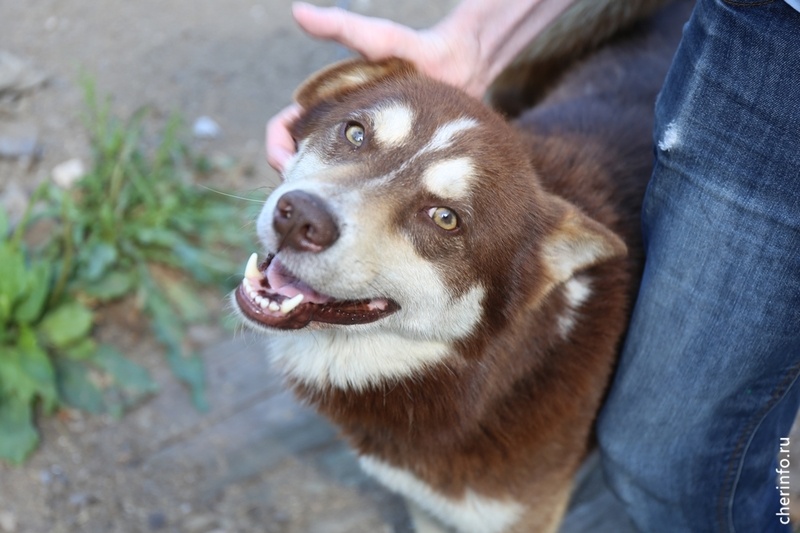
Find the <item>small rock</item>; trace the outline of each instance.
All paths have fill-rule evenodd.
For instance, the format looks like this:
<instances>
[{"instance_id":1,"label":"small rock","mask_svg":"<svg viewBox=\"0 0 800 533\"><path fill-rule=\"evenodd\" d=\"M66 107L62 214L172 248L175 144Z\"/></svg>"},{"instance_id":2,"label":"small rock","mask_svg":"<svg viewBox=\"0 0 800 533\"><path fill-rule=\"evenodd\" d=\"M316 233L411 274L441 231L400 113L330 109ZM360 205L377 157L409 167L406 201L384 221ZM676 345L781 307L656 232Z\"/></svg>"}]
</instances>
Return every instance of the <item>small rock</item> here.
<instances>
[{"instance_id":1,"label":"small rock","mask_svg":"<svg viewBox=\"0 0 800 533\"><path fill-rule=\"evenodd\" d=\"M18 137L0 136L0 158L15 159L26 159L37 160L41 158L43 150L36 137Z\"/></svg>"},{"instance_id":2,"label":"small rock","mask_svg":"<svg viewBox=\"0 0 800 533\"><path fill-rule=\"evenodd\" d=\"M47 75L35 68L30 63L19 57L7 51L0 50L0 93L9 93L13 95L29 91L43 85L47 78Z\"/></svg>"},{"instance_id":3,"label":"small rock","mask_svg":"<svg viewBox=\"0 0 800 533\"><path fill-rule=\"evenodd\" d=\"M74 158L57 165L52 172L52 179L57 185L63 189L70 189L72 185L86 174L86 170L82 161L78 158Z\"/></svg>"},{"instance_id":4,"label":"small rock","mask_svg":"<svg viewBox=\"0 0 800 533\"><path fill-rule=\"evenodd\" d=\"M53 480L53 476L48 469L42 469L39 473L39 477L40 481L43 485L48 486L52 484Z\"/></svg>"},{"instance_id":5,"label":"small rock","mask_svg":"<svg viewBox=\"0 0 800 533\"><path fill-rule=\"evenodd\" d=\"M195 515L186 518L183 522L183 526L182 530L187 533L206 533L218 527L216 520L213 516L207 515Z\"/></svg>"},{"instance_id":6,"label":"small rock","mask_svg":"<svg viewBox=\"0 0 800 533\"><path fill-rule=\"evenodd\" d=\"M9 511L0 511L0 531L7 533L16 533L18 525L15 515Z\"/></svg>"},{"instance_id":7,"label":"small rock","mask_svg":"<svg viewBox=\"0 0 800 533\"><path fill-rule=\"evenodd\" d=\"M69 505L76 508L83 508L96 503L99 501L98 498L91 494L79 492L71 494L69 498Z\"/></svg>"},{"instance_id":8,"label":"small rock","mask_svg":"<svg viewBox=\"0 0 800 533\"><path fill-rule=\"evenodd\" d=\"M219 124L211 118L207 116L200 116L195 122L193 126L193 134L196 138L205 139L214 139L220 136L221 130Z\"/></svg>"},{"instance_id":9,"label":"small rock","mask_svg":"<svg viewBox=\"0 0 800 533\"><path fill-rule=\"evenodd\" d=\"M167 519L164 513L160 511L156 511L149 514L147 520L149 529L152 531L162 530L167 524Z\"/></svg>"}]
</instances>

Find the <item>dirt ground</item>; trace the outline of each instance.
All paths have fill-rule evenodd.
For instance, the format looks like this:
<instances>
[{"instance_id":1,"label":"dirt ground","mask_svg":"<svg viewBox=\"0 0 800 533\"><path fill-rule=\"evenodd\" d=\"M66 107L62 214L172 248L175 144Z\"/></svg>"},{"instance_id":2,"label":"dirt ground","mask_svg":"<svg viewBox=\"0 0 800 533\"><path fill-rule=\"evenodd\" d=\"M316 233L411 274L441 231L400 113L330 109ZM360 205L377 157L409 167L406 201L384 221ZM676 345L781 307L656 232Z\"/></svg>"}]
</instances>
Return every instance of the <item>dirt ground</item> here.
<instances>
[{"instance_id":1,"label":"dirt ground","mask_svg":"<svg viewBox=\"0 0 800 533\"><path fill-rule=\"evenodd\" d=\"M146 366L160 386L160 393L119 420L66 411L41 423L42 445L23 468L0 465L0 533L124 532L407 533L412 531L402 502L365 478L333 427L293 400L270 370L257 340L213 327L190 330L194 341L204 346L211 411L201 414L192 407L187 392L173 379L146 327L119 306L103 316L99 334ZM41 157L0 158L0 200L13 214L56 165L73 158L89 161L89 147L82 122L83 98L80 80L83 73L95 79L99 94L112 94L114 110L124 117L145 105L154 111L150 116L163 122L173 111L183 116L189 126L205 115L217 123L221 132L213 139L191 139L191 148L212 158L223 170L212 185L243 193L270 188L278 179L263 158L263 133L266 120L289 102L292 91L308 74L345 54L339 47L307 38L292 24L289 0L153 0L89 2L85 0L1 0L0 5L0 52L10 52L47 77L44 84L12 100L0 100L0 139L31 140L41 147ZM347 6L357 12L388 17L421 28L439 19L456 1L353 0ZM222 298L212 302L218 313L226 313ZM601 532L599 526L574 530Z\"/></svg>"}]
</instances>

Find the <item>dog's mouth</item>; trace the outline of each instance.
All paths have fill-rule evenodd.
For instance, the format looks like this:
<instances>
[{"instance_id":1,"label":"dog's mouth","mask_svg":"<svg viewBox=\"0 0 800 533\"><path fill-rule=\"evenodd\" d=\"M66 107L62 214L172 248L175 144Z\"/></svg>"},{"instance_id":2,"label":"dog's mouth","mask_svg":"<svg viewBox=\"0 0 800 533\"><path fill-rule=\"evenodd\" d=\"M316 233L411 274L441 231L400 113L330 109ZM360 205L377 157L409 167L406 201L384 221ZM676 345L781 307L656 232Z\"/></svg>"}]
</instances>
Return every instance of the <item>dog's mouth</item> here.
<instances>
[{"instance_id":1,"label":"dog's mouth","mask_svg":"<svg viewBox=\"0 0 800 533\"><path fill-rule=\"evenodd\" d=\"M386 298L343 300L319 293L295 276L273 255L268 256L259 266L257 256L254 252L249 259L242 282L235 291L235 300L239 308L247 319L260 325L271 328L288 330L304 328L312 322L340 325L354 325L374 322L398 310L400 305Z\"/></svg>"}]
</instances>

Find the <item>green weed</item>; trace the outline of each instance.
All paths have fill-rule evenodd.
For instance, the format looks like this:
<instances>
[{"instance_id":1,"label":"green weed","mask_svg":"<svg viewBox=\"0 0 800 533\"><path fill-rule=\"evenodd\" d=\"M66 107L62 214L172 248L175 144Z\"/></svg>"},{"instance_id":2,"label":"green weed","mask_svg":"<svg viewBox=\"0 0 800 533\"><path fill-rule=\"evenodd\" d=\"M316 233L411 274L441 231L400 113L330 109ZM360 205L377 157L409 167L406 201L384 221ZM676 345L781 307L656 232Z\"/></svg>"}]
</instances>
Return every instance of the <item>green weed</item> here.
<instances>
[{"instance_id":1,"label":"green weed","mask_svg":"<svg viewBox=\"0 0 800 533\"><path fill-rule=\"evenodd\" d=\"M146 151L143 130L144 110L125 122L112 115L108 101L98 102L92 82L85 85L88 112L86 122L94 152L91 170L67 192L46 184L35 193L27 214L12 232L4 213L0 212L0 458L20 464L38 442L34 421L37 405L45 415L62 403L94 413L107 412L118 416L128 406L156 389L144 369L111 346L98 344L91 336L96 311L111 302L124 298L147 317L175 375L189 386L196 407L207 409L202 361L185 343L183 333L189 323L208 320L206 306L198 295L198 286L230 289L239 278L229 276L239 265L228 258L241 256L247 235L242 229L241 207L227 197L193 185L194 162L179 138L180 121L173 117L161 133L157 147ZM31 227L41 224L49 229L46 240L33 248L24 239Z\"/></svg>"}]
</instances>

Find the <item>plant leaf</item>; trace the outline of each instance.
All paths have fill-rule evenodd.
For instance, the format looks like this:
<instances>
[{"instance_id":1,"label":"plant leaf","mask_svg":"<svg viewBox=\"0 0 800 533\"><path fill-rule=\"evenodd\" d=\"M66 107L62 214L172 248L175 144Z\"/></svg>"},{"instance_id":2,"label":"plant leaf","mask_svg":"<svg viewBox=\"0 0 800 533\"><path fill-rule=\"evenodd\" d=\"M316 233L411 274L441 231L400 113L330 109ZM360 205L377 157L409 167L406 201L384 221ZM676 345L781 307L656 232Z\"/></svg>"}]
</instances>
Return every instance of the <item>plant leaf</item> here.
<instances>
[{"instance_id":1,"label":"plant leaf","mask_svg":"<svg viewBox=\"0 0 800 533\"><path fill-rule=\"evenodd\" d=\"M85 268L82 273L82 277L90 281L94 281L100 278L117 259L118 255L117 249L112 245L108 243L100 241L90 245L82 251Z\"/></svg>"},{"instance_id":2,"label":"plant leaf","mask_svg":"<svg viewBox=\"0 0 800 533\"><path fill-rule=\"evenodd\" d=\"M0 240L5 240L6 237L9 231L10 226L8 218L4 208L0 205Z\"/></svg>"},{"instance_id":3,"label":"plant leaf","mask_svg":"<svg viewBox=\"0 0 800 533\"><path fill-rule=\"evenodd\" d=\"M55 380L55 373L47 354L39 344L35 334L32 330L26 327L21 327L19 336L18 345L19 364L37 393L43 401L45 411L50 412L54 409L58 402L58 395Z\"/></svg>"},{"instance_id":4,"label":"plant leaf","mask_svg":"<svg viewBox=\"0 0 800 533\"><path fill-rule=\"evenodd\" d=\"M0 395L0 438L0 458L15 464L21 464L35 448L39 439L38 433L33 425L32 414L32 406L30 402L13 395Z\"/></svg>"},{"instance_id":5,"label":"plant leaf","mask_svg":"<svg viewBox=\"0 0 800 533\"><path fill-rule=\"evenodd\" d=\"M12 303L11 299L8 294L0 293L0 340L6 339L7 334L5 324L6 324L11 315L11 307Z\"/></svg>"},{"instance_id":6,"label":"plant leaf","mask_svg":"<svg viewBox=\"0 0 800 533\"><path fill-rule=\"evenodd\" d=\"M135 284L135 276L133 272L113 270L95 282L86 285L83 290L87 294L102 301L108 301L113 300L122 296L129 292Z\"/></svg>"},{"instance_id":7,"label":"plant leaf","mask_svg":"<svg viewBox=\"0 0 800 533\"><path fill-rule=\"evenodd\" d=\"M138 229L135 235L136 240L141 244L146 245L153 245L171 248L180 240L177 234L167 229L155 227L143 227Z\"/></svg>"},{"instance_id":8,"label":"plant leaf","mask_svg":"<svg viewBox=\"0 0 800 533\"><path fill-rule=\"evenodd\" d=\"M58 349L58 354L76 360L84 360L89 358L94 355L97 350L97 343L90 337L86 337L61 348Z\"/></svg>"},{"instance_id":9,"label":"plant leaf","mask_svg":"<svg viewBox=\"0 0 800 533\"><path fill-rule=\"evenodd\" d=\"M205 304L196 291L192 289L189 285L174 278L169 280L165 278L159 282L169 300L177 310L179 315L187 322L199 322L208 318L208 311Z\"/></svg>"},{"instance_id":10,"label":"plant leaf","mask_svg":"<svg viewBox=\"0 0 800 533\"><path fill-rule=\"evenodd\" d=\"M88 378L90 369L85 363L64 359L55 359L55 365L58 388L62 401L71 406L91 413L98 414L105 412L106 408L103 394L99 387Z\"/></svg>"},{"instance_id":11,"label":"plant leaf","mask_svg":"<svg viewBox=\"0 0 800 533\"><path fill-rule=\"evenodd\" d=\"M179 352L172 350L168 350L167 357L170 367L173 373L190 388L193 404L197 410L204 412L208 411L209 407L205 392L205 371L202 359L196 354L185 356Z\"/></svg>"},{"instance_id":12,"label":"plant leaf","mask_svg":"<svg viewBox=\"0 0 800 533\"><path fill-rule=\"evenodd\" d=\"M38 261L31 267L27 277L27 285L28 289L21 302L16 308L14 312L14 319L21 324L31 324L40 318L44 310L46 301L51 289L52 270L48 262L42 261Z\"/></svg>"},{"instance_id":13,"label":"plant leaf","mask_svg":"<svg viewBox=\"0 0 800 533\"><path fill-rule=\"evenodd\" d=\"M93 317L91 311L81 304L73 301L63 304L46 315L40 325L40 330L51 344L57 347L64 347L88 334L91 328Z\"/></svg>"},{"instance_id":14,"label":"plant leaf","mask_svg":"<svg viewBox=\"0 0 800 533\"><path fill-rule=\"evenodd\" d=\"M157 385L150 377L148 373L144 368L133 361L125 357L116 349L108 345L101 345L92 358L92 362L110 374L114 379L117 384L128 392L138 395L154 392L158 389Z\"/></svg>"},{"instance_id":15,"label":"plant leaf","mask_svg":"<svg viewBox=\"0 0 800 533\"><path fill-rule=\"evenodd\" d=\"M23 254L9 243L0 241L0 295L4 295L7 297L8 305L12 306L24 292L26 288L26 273Z\"/></svg>"},{"instance_id":16,"label":"plant leaf","mask_svg":"<svg viewBox=\"0 0 800 533\"><path fill-rule=\"evenodd\" d=\"M36 384L25 371L22 364L22 358L19 347L15 346L3 346L3 352L0 357L0 391L4 391L9 394L13 394L19 398L26 401L32 401L35 397L37 390Z\"/></svg>"}]
</instances>

